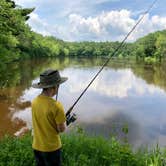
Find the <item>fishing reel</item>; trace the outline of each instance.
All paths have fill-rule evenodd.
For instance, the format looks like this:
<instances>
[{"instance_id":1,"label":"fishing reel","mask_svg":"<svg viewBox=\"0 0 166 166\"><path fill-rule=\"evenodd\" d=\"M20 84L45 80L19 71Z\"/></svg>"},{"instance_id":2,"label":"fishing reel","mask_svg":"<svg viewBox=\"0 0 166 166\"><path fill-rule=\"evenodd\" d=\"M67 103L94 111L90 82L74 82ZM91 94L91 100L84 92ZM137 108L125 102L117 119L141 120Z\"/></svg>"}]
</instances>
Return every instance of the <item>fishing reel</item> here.
<instances>
[{"instance_id":1,"label":"fishing reel","mask_svg":"<svg viewBox=\"0 0 166 166\"><path fill-rule=\"evenodd\" d=\"M71 123L72 123L77 119L76 114L73 113L72 115L70 114L66 115L66 122L67 126Z\"/></svg>"}]
</instances>

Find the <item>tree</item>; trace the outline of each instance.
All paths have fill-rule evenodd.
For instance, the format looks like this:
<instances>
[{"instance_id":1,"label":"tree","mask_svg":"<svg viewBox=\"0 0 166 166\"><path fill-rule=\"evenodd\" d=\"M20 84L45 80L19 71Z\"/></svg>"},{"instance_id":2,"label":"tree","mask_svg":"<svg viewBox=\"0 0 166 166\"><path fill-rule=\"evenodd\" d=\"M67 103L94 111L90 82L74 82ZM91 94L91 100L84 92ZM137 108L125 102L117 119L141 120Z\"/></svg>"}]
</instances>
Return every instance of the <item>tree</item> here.
<instances>
[{"instance_id":1,"label":"tree","mask_svg":"<svg viewBox=\"0 0 166 166\"><path fill-rule=\"evenodd\" d=\"M157 49L156 48L155 56L161 60L162 57L166 56L166 33L164 34L161 33L161 35L160 33L156 41L155 45Z\"/></svg>"}]
</instances>

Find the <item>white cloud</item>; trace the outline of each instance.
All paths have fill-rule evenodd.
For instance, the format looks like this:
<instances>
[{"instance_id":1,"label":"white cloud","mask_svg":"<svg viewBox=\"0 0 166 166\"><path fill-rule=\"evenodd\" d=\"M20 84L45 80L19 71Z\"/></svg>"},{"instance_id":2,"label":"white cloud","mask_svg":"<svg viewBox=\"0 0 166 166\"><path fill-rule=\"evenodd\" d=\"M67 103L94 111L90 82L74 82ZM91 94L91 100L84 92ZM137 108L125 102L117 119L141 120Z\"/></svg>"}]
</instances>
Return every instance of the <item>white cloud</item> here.
<instances>
[{"instance_id":1,"label":"white cloud","mask_svg":"<svg viewBox=\"0 0 166 166\"><path fill-rule=\"evenodd\" d=\"M35 13L31 13L30 15L30 19L28 20L28 24L29 24L32 30L45 36L51 36L51 35L61 39L69 40L71 39L70 35L67 31L66 27L62 26L59 25L59 26L48 24L47 20L42 19Z\"/></svg>"},{"instance_id":2,"label":"white cloud","mask_svg":"<svg viewBox=\"0 0 166 166\"><path fill-rule=\"evenodd\" d=\"M131 35L129 39L131 40L129 41L132 41L138 39L140 37L147 35L149 33L154 32L158 30L161 30L166 29L166 17L162 17L155 15L151 17L150 16L149 14L146 14L144 18L141 23L140 23L136 29Z\"/></svg>"},{"instance_id":3,"label":"white cloud","mask_svg":"<svg viewBox=\"0 0 166 166\"><path fill-rule=\"evenodd\" d=\"M79 15L75 14L70 15L69 19L72 30L71 32L75 35L76 35L77 39L75 40L79 40L82 35L85 34L85 38L88 35L89 40L91 40L93 36L95 40L119 40L121 41L125 36L132 28L136 23L137 21L132 18L132 14L131 11L125 10L121 10L119 11L111 11L106 13L104 12L101 14L93 18L91 17L85 18ZM151 18L148 13L139 25L129 38L128 41L133 41L140 37L141 37L151 32L153 32L157 30L161 30L166 28L166 17L152 16Z\"/></svg>"},{"instance_id":4,"label":"white cloud","mask_svg":"<svg viewBox=\"0 0 166 166\"><path fill-rule=\"evenodd\" d=\"M33 8L33 4L35 3L35 0L14 0L17 5L26 6L32 6Z\"/></svg>"},{"instance_id":5,"label":"white cloud","mask_svg":"<svg viewBox=\"0 0 166 166\"><path fill-rule=\"evenodd\" d=\"M76 14L70 14L68 19L68 23L64 26L60 25L53 25L48 23L47 20L42 19L35 13L30 14L31 18L28 22L34 31L41 33L44 35L51 35L55 36L64 40L77 41L83 40L106 41L114 41L116 40L121 41L132 28L136 23L137 21L132 18L132 14L131 11L125 10L119 10L121 11L117 11L103 12L99 15L95 17L88 17L86 18L80 15ZM161 30L166 28L166 17L161 17L156 15L151 17L147 14L142 21L128 39L128 41L133 41L149 33L153 32L157 30Z\"/></svg>"},{"instance_id":6,"label":"white cloud","mask_svg":"<svg viewBox=\"0 0 166 166\"><path fill-rule=\"evenodd\" d=\"M15 0L16 3L25 7L36 7L36 10L31 14L31 18L28 22L32 29L33 30L44 35L52 35L67 41L82 41L86 40L103 41L122 41L126 35L137 22L136 15L138 18L138 12L137 15L135 9L129 10L125 9L117 10L111 10L111 5L109 10L105 5L108 3L114 5L115 1L120 1L118 0L82 0L73 1L61 0L49 0L45 1L41 0ZM151 16L148 13L143 20L131 35L128 39L128 41L134 41L140 37L152 32L166 28L166 17L157 15ZM132 8L132 5L129 6Z\"/></svg>"},{"instance_id":7,"label":"white cloud","mask_svg":"<svg viewBox=\"0 0 166 166\"><path fill-rule=\"evenodd\" d=\"M83 35L85 33L86 35L87 33L89 38L93 37L97 40L120 40L122 35L126 35L134 24L135 24L135 21L129 17L131 17L131 12L126 10L122 10L120 11L113 11L105 13L105 12L102 13L96 17L92 18L92 17L85 18L81 16L74 14L70 15L69 17L70 25L72 28L72 33L75 34L75 31L78 35L77 37L79 38L79 34Z\"/></svg>"},{"instance_id":8,"label":"white cloud","mask_svg":"<svg viewBox=\"0 0 166 166\"><path fill-rule=\"evenodd\" d=\"M40 19L38 15L34 13L31 13L30 16L31 19L28 21L28 24L31 26L32 30L42 34L45 36L46 35L51 35L51 33L49 31L49 27L50 27L45 20Z\"/></svg>"}]
</instances>

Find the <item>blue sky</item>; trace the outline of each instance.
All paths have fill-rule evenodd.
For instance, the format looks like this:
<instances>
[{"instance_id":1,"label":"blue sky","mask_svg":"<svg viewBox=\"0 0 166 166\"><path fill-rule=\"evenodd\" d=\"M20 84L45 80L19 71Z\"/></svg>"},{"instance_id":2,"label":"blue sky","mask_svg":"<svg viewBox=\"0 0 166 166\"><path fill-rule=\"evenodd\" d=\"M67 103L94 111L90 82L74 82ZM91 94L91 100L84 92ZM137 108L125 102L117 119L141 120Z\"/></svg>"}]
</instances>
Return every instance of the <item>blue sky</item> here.
<instances>
[{"instance_id":1,"label":"blue sky","mask_svg":"<svg viewBox=\"0 0 166 166\"><path fill-rule=\"evenodd\" d=\"M15 0L16 4L17 4L23 7L35 7L34 12L30 14L30 18L28 22L33 31L40 33L44 35L51 35L61 39L65 41L121 41L136 23L139 18L140 18L142 13L148 8L153 1L151 0L86 0L27 0ZM159 30L166 29L166 12L164 12L165 8L166 0L158 0L157 2L149 14L146 14L144 19L137 28L131 35L128 39L128 41L134 41L140 37L144 36L149 33Z\"/></svg>"}]
</instances>

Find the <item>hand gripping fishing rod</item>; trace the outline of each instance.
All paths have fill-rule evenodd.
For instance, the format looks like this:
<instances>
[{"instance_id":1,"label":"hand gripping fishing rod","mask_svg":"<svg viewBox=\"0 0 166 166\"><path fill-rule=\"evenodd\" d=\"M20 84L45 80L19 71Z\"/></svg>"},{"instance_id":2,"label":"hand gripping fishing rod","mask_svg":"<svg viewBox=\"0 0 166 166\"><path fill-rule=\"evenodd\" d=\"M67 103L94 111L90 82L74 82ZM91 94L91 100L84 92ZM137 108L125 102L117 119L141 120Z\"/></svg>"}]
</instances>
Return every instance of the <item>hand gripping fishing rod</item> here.
<instances>
[{"instance_id":1,"label":"hand gripping fishing rod","mask_svg":"<svg viewBox=\"0 0 166 166\"><path fill-rule=\"evenodd\" d=\"M74 103L69 109L66 113L66 120L67 118L66 124L68 125L76 120L76 114L73 113L71 116L71 113L74 107L80 99L90 86L96 78L101 72L108 63L116 54L123 45L124 43L132 32L133 32L138 25L143 19L147 13L149 13L151 9L152 9L154 5L157 1L158 0L154 0L147 10L143 13L142 17L140 17L140 18L137 22L125 37L119 45L112 54L106 61L96 74L92 79L87 86L80 95Z\"/></svg>"}]
</instances>

